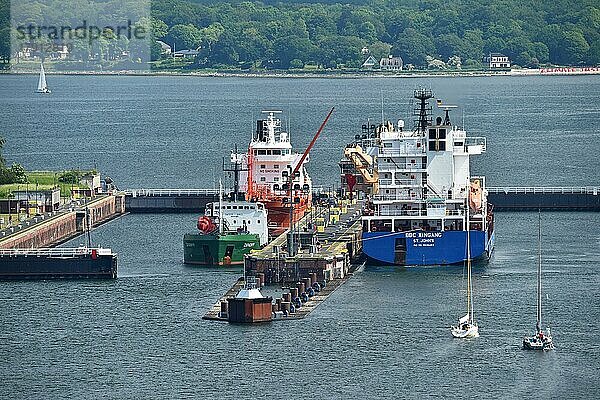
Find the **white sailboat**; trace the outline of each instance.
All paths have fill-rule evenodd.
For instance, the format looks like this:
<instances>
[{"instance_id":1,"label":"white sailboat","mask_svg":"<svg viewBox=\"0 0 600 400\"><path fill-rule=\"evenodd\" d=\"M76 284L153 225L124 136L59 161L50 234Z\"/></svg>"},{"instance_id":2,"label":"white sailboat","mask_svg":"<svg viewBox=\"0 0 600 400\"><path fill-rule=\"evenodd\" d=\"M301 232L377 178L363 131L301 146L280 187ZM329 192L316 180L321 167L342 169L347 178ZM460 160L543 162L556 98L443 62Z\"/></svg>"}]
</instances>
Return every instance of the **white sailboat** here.
<instances>
[{"instance_id":1,"label":"white sailboat","mask_svg":"<svg viewBox=\"0 0 600 400\"><path fill-rule=\"evenodd\" d=\"M41 63L41 67L39 79L38 84L37 93L47 94L51 93L51 92L47 85L45 73L43 65L43 63Z\"/></svg>"},{"instance_id":2,"label":"white sailboat","mask_svg":"<svg viewBox=\"0 0 600 400\"><path fill-rule=\"evenodd\" d=\"M537 294L537 313L536 332L534 336L523 338L523 349L530 350L550 350L554 349L554 345L549 326L545 332L541 327L542 325L542 293L541 279L542 271L541 234L541 211L538 211L538 223L539 227L538 232L538 249Z\"/></svg>"},{"instance_id":3,"label":"white sailboat","mask_svg":"<svg viewBox=\"0 0 600 400\"><path fill-rule=\"evenodd\" d=\"M470 211L470 206L467 199L466 209L467 239L467 314L461 318L459 318L457 326L451 326L451 332L453 337L458 338L474 338L479 336L478 326L474 319L473 292L472 285L470 235L470 221L469 217Z\"/></svg>"}]
</instances>

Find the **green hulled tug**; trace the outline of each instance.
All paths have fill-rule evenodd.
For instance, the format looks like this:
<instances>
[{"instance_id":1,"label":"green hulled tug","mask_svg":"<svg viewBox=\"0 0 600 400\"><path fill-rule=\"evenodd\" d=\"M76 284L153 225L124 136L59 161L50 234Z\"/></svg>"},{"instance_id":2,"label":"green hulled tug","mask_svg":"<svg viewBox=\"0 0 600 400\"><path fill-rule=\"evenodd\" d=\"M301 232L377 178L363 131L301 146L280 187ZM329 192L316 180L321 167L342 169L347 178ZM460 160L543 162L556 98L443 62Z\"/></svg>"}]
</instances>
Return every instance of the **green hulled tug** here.
<instances>
[{"instance_id":1,"label":"green hulled tug","mask_svg":"<svg viewBox=\"0 0 600 400\"><path fill-rule=\"evenodd\" d=\"M210 266L237 265L243 264L245 255L266 245L268 241L268 234L267 211L263 203L245 201L243 193L239 193L239 179L240 163L236 153L232 153L231 161L234 165L235 180L233 193L224 200L220 189L219 202L207 203L204 215L199 217L197 223L198 232L185 234L183 239L184 253L184 263Z\"/></svg>"},{"instance_id":2,"label":"green hulled tug","mask_svg":"<svg viewBox=\"0 0 600 400\"><path fill-rule=\"evenodd\" d=\"M253 203L245 201L237 201L233 200L206 204L205 215L198 218L197 225L199 232L185 234L183 239L184 249L184 263L189 264L212 265L238 265L243 264L244 256L254 249L259 249L267 243L268 239L267 211L262 203Z\"/></svg>"}]
</instances>

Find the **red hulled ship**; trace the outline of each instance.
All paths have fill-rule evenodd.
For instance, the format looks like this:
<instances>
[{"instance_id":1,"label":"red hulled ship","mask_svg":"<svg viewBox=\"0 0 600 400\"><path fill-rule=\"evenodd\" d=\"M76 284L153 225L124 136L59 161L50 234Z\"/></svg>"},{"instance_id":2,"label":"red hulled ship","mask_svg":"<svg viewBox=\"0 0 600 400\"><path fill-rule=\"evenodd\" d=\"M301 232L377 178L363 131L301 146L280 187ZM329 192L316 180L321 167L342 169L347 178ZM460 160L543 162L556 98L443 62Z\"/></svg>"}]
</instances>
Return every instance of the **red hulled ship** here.
<instances>
[{"instance_id":1,"label":"red hulled ship","mask_svg":"<svg viewBox=\"0 0 600 400\"><path fill-rule=\"evenodd\" d=\"M238 154L237 157L243 158L247 167L246 176L242 176L242 190L246 192L247 200L263 202L268 210L268 218L269 230L272 235L280 234L289 228L291 211L293 223L298 221L311 206L312 198L312 182L304 166L309 162L308 151L303 154L294 152L291 145L289 133L281 129L281 120L275 116L282 111L263 111L267 118L257 120L256 129L251 140L246 154ZM292 202L294 207L289 207Z\"/></svg>"}]
</instances>

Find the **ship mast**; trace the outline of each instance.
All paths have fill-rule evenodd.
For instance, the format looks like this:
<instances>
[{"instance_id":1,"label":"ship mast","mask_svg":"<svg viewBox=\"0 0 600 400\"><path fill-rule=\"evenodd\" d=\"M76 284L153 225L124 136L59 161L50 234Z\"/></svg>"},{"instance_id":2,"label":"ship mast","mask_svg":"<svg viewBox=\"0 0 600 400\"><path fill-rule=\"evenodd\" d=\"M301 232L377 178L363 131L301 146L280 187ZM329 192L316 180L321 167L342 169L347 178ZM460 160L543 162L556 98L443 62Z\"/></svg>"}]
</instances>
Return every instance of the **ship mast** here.
<instances>
[{"instance_id":1,"label":"ship mast","mask_svg":"<svg viewBox=\"0 0 600 400\"><path fill-rule=\"evenodd\" d=\"M414 98L419 100L418 108L414 109L414 115L419 117L415 122L414 132L418 132L422 134L425 134L427 126L431 125L432 121L431 114L433 109L429 105L427 100L433 98L433 94L431 90L425 89L418 89L414 91Z\"/></svg>"},{"instance_id":2,"label":"ship mast","mask_svg":"<svg viewBox=\"0 0 600 400\"><path fill-rule=\"evenodd\" d=\"M227 168L225 165L225 158L223 158L223 172L234 172L234 182L233 201L239 200L239 188L240 172L245 171L249 171L249 167L245 169L241 167L241 162L239 158L240 156L237 150L237 144L234 150L231 155L231 162L235 166L232 168Z\"/></svg>"}]
</instances>

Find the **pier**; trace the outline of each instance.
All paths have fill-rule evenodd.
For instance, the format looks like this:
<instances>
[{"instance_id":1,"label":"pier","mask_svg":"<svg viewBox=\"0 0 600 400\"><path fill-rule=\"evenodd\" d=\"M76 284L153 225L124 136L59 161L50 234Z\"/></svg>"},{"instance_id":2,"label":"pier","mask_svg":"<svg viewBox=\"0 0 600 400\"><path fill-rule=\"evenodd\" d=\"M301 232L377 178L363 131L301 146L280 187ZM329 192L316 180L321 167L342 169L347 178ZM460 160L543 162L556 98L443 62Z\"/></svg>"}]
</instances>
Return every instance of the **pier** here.
<instances>
[{"instance_id":1,"label":"pier","mask_svg":"<svg viewBox=\"0 0 600 400\"><path fill-rule=\"evenodd\" d=\"M360 212L363 202L352 202L345 200L340 207L327 208L316 207L308 213L295 225L294 236L300 247L296 254L290 255L289 250L290 241L289 230L276 238L262 249L254 252L246 257L244 265L245 274L213 305L203 318L208 320L229 321L226 304L234 298L246 284L246 279L259 282L257 286L268 285L282 287L286 292L272 304L272 321L299 319L304 318L327 298L351 276L358 264L353 263L361 248L361 231Z\"/></svg>"},{"instance_id":2,"label":"pier","mask_svg":"<svg viewBox=\"0 0 600 400\"><path fill-rule=\"evenodd\" d=\"M88 213L91 226L97 226L125 213L124 196L120 195L104 195L85 203L79 203L68 206L58 211L43 214L22 222L15 226L0 231L0 249L31 249L55 246L83 233L85 229L85 214Z\"/></svg>"},{"instance_id":3,"label":"pier","mask_svg":"<svg viewBox=\"0 0 600 400\"><path fill-rule=\"evenodd\" d=\"M125 213L123 195L103 195L88 202L72 203L59 210L42 214L0 231L0 279L115 279L117 275L117 256L110 249L94 248L88 242L88 247L68 248L52 248L57 245L86 232L92 227L109 221Z\"/></svg>"},{"instance_id":4,"label":"pier","mask_svg":"<svg viewBox=\"0 0 600 400\"><path fill-rule=\"evenodd\" d=\"M79 248L51 248L29 249L0 249L0 280L28 279L115 279L117 275L117 257L110 249L81 247Z\"/></svg>"}]
</instances>

